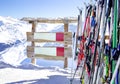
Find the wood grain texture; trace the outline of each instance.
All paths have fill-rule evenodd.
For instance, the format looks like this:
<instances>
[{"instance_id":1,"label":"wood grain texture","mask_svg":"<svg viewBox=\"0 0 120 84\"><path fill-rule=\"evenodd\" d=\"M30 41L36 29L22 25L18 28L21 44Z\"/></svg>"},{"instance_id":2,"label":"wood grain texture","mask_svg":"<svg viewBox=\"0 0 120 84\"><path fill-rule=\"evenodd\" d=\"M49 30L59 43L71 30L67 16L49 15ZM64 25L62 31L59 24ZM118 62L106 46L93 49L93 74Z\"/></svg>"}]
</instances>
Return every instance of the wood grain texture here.
<instances>
[{"instance_id":1,"label":"wood grain texture","mask_svg":"<svg viewBox=\"0 0 120 84\"><path fill-rule=\"evenodd\" d=\"M35 58L38 58L39 57L40 59L42 55L42 58L44 56L48 56L44 58L48 58L47 57L49 58L49 56L53 57L51 56L56 57L57 57L57 56L53 55L52 54L48 55L37 53L33 52L35 51L35 48L39 48L40 49L45 48L45 49L49 47L47 47L37 47L31 46L27 46L27 55L29 58L33 58L33 55L35 55L34 59ZM65 56L63 57L67 56L68 57L72 57L72 48L67 47L63 50L65 50L64 53ZM51 54L53 50L52 49L52 48L55 49L56 47L53 48L53 47L50 47L48 48L51 49L51 51L48 51L51 52ZM48 52L47 49L45 52L47 53ZM61 57L62 56L58 56L59 57L57 58ZM37 55L37 57L35 56ZM39 49L39 51L40 51L40 50Z\"/></svg>"},{"instance_id":2,"label":"wood grain texture","mask_svg":"<svg viewBox=\"0 0 120 84\"><path fill-rule=\"evenodd\" d=\"M68 45L68 44L72 44L72 32L62 32L64 35L64 41L56 41L56 37L54 41L54 38L50 40L52 34L57 34L55 33L56 32L52 33L50 31L48 36L48 32L37 32L33 33L35 32L27 32L27 41L41 42L56 42ZM45 36L45 33L48 37L44 39L44 38L41 37L43 36L39 36L39 38L38 35L35 39L34 35L35 33L43 34L44 33ZM61 33L60 31L59 33ZM38 39L36 38L38 37ZM48 38L48 39L47 40L47 38Z\"/></svg>"},{"instance_id":3,"label":"wood grain texture","mask_svg":"<svg viewBox=\"0 0 120 84\"><path fill-rule=\"evenodd\" d=\"M52 19L48 18L35 18L25 17L20 20L24 21L28 21L30 23L34 22L41 23L77 23L77 18L76 17L68 18L50 18Z\"/></svg>"}]
</instances>

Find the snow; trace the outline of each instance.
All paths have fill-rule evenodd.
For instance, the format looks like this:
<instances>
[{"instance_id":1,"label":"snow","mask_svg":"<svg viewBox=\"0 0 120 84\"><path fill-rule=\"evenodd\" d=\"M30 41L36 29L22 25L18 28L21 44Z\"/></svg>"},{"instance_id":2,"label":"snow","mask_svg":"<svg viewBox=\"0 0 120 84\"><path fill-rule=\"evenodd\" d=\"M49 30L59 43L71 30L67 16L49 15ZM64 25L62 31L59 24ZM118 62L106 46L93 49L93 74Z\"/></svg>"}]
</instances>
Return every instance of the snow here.
<instances>
[{"instance_id":1,"label":"snow","mask_svg":"<svg viewBox=\"0 0 120 84\"><path fill-rule=\"evenodd\" d=\"M63 61L47 60L41 59L37 59L36 61L36 65L33 65L30 63L31 59L27 58L26 51L26 46L28 45L26 39L26 32L30 32L31 30L31 25L26 22L20 21L20 20L9 17L4 17L0 16L0 55L0 84L70 84L71 75L71 71L72 73L74 72L72 67L74 67L75 69L76 64L70 57L68 60L68 67L67 69L63 69ZM61 24L55 24L57 25L51 24L39 24L36 30L38 31L49 32L47 31L54 32L63 31L63 25ZM69 27L70 31L74 32L76 27L76 24L71 24ZM49 46L54 45L56 46L60 44L48 43L43 43L42 46ZM73 82L73 84L79 84L79 80L77 77Z\"/></svg>"},{"instance_id":2,"label":"snow","mask_svg":"<svg viewBox=\"0 0 120 84\"><path fill-rule=\"evenodd\" d=\"M13 65L17 65L22 61L24 61L22 60L26 58L23 51L24 49L24 45L14 45L13 47L9 49L6 53L2 54L3 59L5 60L3 61ZM19 58L18 56L19 54Z\"/></svg>"},{"instance_id":3,"label":"snow","mask_svg":"<svg viewBox=\"0 0 120 84\"><path fill-rule=\"evenodd\" d=\"M0 64L0 74L1 72L0 79L0 83L3 84L70 84L71 75L71 71L68 69L63 69L59 67L48 67L35 65L29 64L25 64L17 66L13 66L9 64L2 62L0 62L1 66ZM77 77L73 82L73 84L79 84L79 80Z\"/></svg>"}]
</instances>

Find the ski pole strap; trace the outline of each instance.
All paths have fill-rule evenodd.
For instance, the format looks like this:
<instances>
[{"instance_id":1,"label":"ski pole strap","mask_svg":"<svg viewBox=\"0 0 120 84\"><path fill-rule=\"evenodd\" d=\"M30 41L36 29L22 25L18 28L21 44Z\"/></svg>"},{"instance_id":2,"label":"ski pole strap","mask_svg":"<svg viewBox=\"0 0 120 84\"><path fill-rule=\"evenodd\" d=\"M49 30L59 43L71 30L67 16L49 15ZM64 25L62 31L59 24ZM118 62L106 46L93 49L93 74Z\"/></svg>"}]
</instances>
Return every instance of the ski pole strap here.
<instances>
[{"instance_id":1,"label":"ski pole strap","mask_svg":"<svg viewBox=\"0 0 120 84\"><path fill-rule=\"evenodd\" d=\"M117 49L119 52L120 50L120 44L119 42Z\"/></svg>"},{"instance_id":2,"label":"ski pole strap","mask_svg":"<svg viewBox=\"0 0 120 84\"><path fill-rule=\"evenodd\" d=\"M111 47L107 44L105 44L104 54L107 56L110 56L110 51Z\"/></svg>"},{"instance_id":3,"label":"ski pole strap","mask_svg":"<svg viewBox=\"0 0 120 84\"><path fill-rule=\"evenodd\" d=\"M119 58L116 65L115 70L113 74L112 78L110 82L110 84L113 84L115 78L117 74L120 64L120 56Z\"/></svg>"},{"instance_id":4,"label":"ski pole strap","mask_svg":"<svg viewBox=\"0 0 120 84\"><path fill-rule=\"evenodd\" d=\"M91 16L97 17L96 16L96 6L92 6Z\"/></svg>"},{"instance_id":5,"label":"ski pole strap","mask_svg":"<svg viewBox=\"0 0 120 84\"><path fill-rule=\"evenodd\" d=\"M88 7L88 11L87 16L91 13L92 7L92 5L89 5Z\"/></svg>"},{"instance_id":6,"label":"ski pole strap","mask_svg":"<svg viewBox=\"0 0 120 84\"><path fill-rule=\"evenodd\" d=\"M108 17L108 23L109 33L110 35L110 29L111 17Z\"/></svg>"},{"instance_id":7,"label":"ski pole strap","mask_svg":"<svg viewBox=\"0 0 120 84\"><path fill-rule=\"evenodd\" d=\"M118 60L120 53L120 45L119 43L117 48L113 48L112 51L112 56L113 60Z\"/></svg>"},{"instance_id":8,"label":"ski pole strap","mask_svg":"<svg viewBox=\"0 0 120 84\"><path fill-rule=\"evenodd\" d=\"M100 48L100 44L101 44L99 40L97 43L98 48L99 46Z\"/></svg>"},{"instance_id":9,"label":"ski pole strap","mask_svg":"<svg viewBox=\"0 0 120 84\"><path fill-rule=\"evenodd\" d=\"M110 15L112 4L113 0L109 0L108 5L108 7L106 15L108 17Z\"/></svg>"},{"instance_id":10,"label":"ski pole strap","mask_svg":"<svg viewBox=\"0 0 120 84\"><path fill-rule=\"evenodd\" d=\"M99 0L98 5L99 3L102 8L104 4L104 0Z\"/></svg>"},{"instance_id":11,"label":"ski pole strap","mask_svg":"<svg viewBox=\"0 0 120 84\"><path fill-rule=\"evenodd\" d=\"M118 19L120 23L120 0L118 0L119 2L118 13Z\"/></svg>"},{"instance_id":12,"label":"ski pole strap","mask_svg":"<svg viewBox=\"0 0 120 84\"><path fill-rule=\"evenodd\" d=\"M92 16L91 21L91 29L93 26L93 29L96 23L95 18L96 17Z\"/></svg>"},{"instance_id":13,"label":"ski pole strap","mask_svg":"<svg viewBox=\"0 0 120 84\"><path fill-rule=\"evenodd\" d=\"M75 31L73 34L73 39L75 36Z\"/></svg>"},{"instance_id":14,"label":"ski pole strap","mask_svg":"<svg viewBox=\"0 0 120 84\"><path fill-rule=\"evenodd\" d=\"M82 36L78 36L78 40L81 41L82 40Z\"/></svg>"}]
</instances>

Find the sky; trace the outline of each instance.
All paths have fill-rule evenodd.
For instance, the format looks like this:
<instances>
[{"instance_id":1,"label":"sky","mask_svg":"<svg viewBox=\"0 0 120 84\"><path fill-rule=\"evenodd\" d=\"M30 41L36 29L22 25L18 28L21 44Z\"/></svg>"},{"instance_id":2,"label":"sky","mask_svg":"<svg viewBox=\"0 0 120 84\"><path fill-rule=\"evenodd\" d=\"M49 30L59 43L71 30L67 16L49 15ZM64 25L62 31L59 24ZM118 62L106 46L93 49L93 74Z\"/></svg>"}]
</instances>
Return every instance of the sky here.
<instances>
[{"instance_id":1,"label":"sky","mask_svg":"<svg viewBox=\"0 0 120 84\"><path fill-rule=\"evenodd\" d=\"M77 7L82 8L84 8L84 2L87 2L91 0L0 0L0 16L8 16L21 19L21 18L26 17L47 17L45 18L50 17L54 18L59 17L77 17L77 16L79 13L78 9L77 8Z\"/></svg>"}]
</instances>

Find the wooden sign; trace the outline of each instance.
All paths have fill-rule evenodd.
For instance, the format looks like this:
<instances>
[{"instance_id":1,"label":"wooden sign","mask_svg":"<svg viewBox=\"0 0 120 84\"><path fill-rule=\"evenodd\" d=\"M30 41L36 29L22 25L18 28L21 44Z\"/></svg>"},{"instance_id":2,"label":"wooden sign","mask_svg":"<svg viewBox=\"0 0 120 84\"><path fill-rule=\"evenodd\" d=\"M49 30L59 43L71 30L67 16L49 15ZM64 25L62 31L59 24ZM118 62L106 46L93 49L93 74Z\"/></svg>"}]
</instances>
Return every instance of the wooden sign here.
<instances>
[{"instance_id":1,"label":"wooden sign","mask_svg":"<svg viewBox=\"0 0 120 84\"><path fill-rule=\"evenodd\" d=\"M53 32L55 33L51 32L53 33L49 32L34 32L36 33L31 32L27 32L27 41L41 42L60 42L61 43L72 44L72 33L70 32L55 32L57 33Z\"/></svg>"},{"instance_id":2,"label":"wooden sign","mask_svg":"<svg viewBox=\"0 0 120 84\"><path fill-rule=\"evenodd\" d=\"M77 22L77 18L59 18L55 19L43 18L24 18L20 20L22 20L27 21L32 24L32 32L27 32L27 41L31 42L32 44L31 46L27 46L27 55L30 59L31 57L31 62L35 64L35 58L42 58L50 60L50 59L53 60L64 60L64 67L65 69L68 65L68 57L72 57L72 51L71 47L67 46L70 45L72 45L72 32L68 32L68 27L69 23L75 23ZM55 32L57 33L53 32L55 33L42 32L38 32L34 31L36 30L36 27L37 23L63 23L64 25L64 32ZM55 47L57 48L53 47L38 47L34 44L37 42L37 43L44 42L58 42L63 44L65 46L63 47Z\"/></svg>"},{"instance_id":3,"label":"wooden sign","mask_svg":"<svg viewBox=\"0 0 120 84\"><path fill-rule=\"evenodd\" d=\"M43 58L48 59L46 58L51 59L60 59L60 58L64 59L65 54L66 55L70 57L71 57L72 53L71 51L73 50L71 48L57 47L39 47L35 46L37 47L28 46L27 49L27 55L29 58L33 58L32 57L34 54L35 58Z\"/></svg>"}]
</instances>

